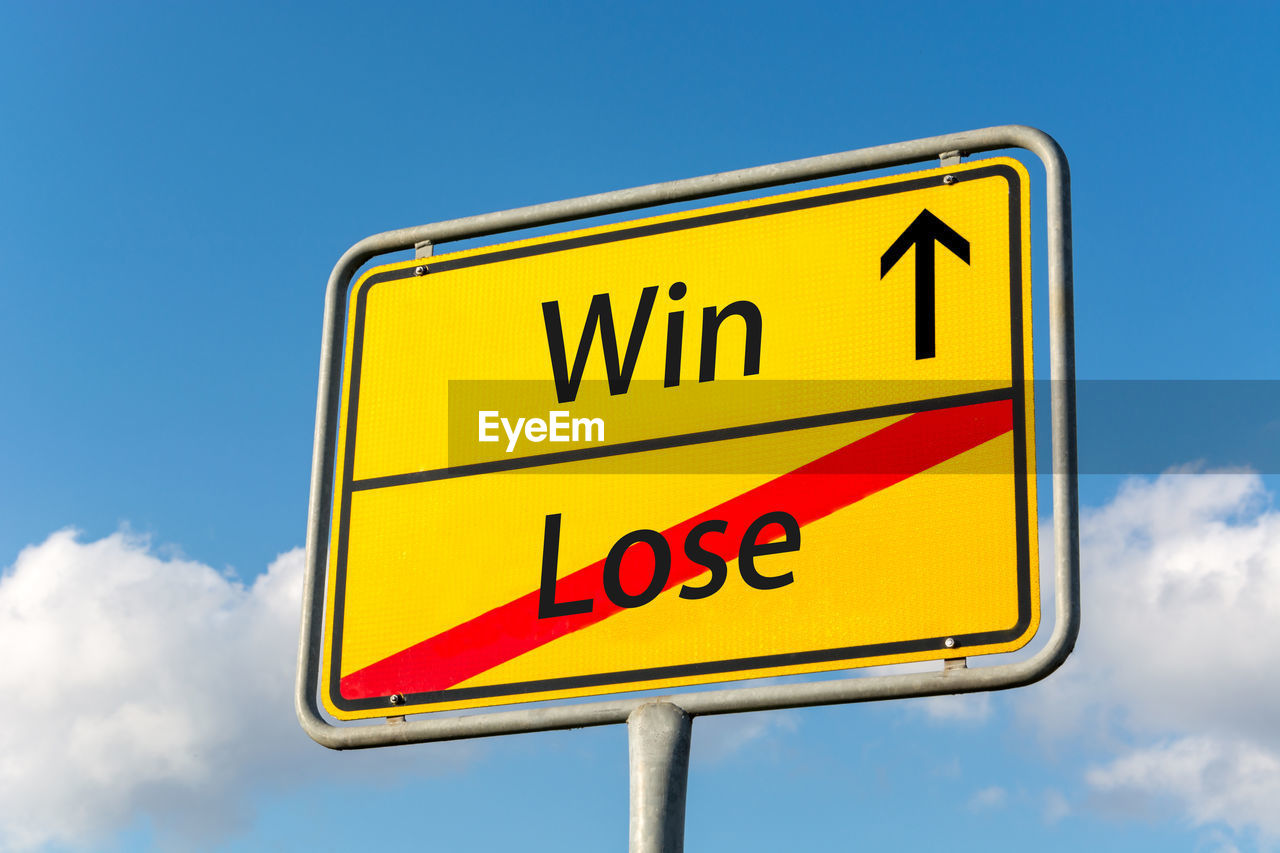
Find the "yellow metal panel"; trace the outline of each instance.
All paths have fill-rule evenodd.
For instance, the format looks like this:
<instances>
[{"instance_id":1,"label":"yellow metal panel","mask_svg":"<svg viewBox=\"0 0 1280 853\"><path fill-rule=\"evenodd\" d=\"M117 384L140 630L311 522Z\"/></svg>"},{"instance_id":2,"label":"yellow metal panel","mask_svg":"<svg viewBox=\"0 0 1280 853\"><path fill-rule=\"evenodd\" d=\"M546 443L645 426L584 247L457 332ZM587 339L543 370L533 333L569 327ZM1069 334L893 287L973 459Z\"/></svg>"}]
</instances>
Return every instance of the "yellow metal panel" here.
<instances>
[{"instance_id":1,"label":"yellow metal panel","mask_svg":"<svg viewBox=\"0 0 1280 853\"><path fill-rule=\"evenodd\" d=\"M342 720L1013 650L1029 641L1038 624L1027 180L1021 164L1001 157L924 172L707 208L448 254L372 269L353 286L349 303L326 618L324 702ZM708 582L711 568L671 585L641 605L621 607L593 580L591 617L539 618L516 605L591 575L618 541L633 531L666 532L674 566L681 562L688 524L717 514L735 517L726 534L713 530L695 542L726 558L722 588L704 599L683 598L679 590ZM599 419L604 438L551 442L536 432L479 441L482 412L517 418ZM737 557L738 534L762 508L794 512L798 536L775 523L753 541L797 546L756 558L761 575L791 579L758 589ZM606 365L601 329L588 316L606 293L620 362L634 336L635 359L624 381ZM655 560L642 542L629 549L619 574L624 596L639 596ZM932 330L917 327L919 278L932 257ZM542 577L549 518L557 516L556 584ZM577 387L564 388L585 328L594 333ZM560 323L565 376L554 382L552 316Z\"/></svg>"}]
</instances>

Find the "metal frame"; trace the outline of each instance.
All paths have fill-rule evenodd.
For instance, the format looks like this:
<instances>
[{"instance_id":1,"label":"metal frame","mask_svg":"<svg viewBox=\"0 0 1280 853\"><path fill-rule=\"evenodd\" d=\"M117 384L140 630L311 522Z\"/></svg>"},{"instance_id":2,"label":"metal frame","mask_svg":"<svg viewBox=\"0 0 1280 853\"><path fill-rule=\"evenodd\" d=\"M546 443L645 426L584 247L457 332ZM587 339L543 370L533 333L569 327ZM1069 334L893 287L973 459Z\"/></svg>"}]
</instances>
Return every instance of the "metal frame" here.
<instances>
[{"instance_id":1,"label":"metal frame","mask_svg":"<svg viewBox=\"0 0 1280 853\"><path fill-rule=\"evenodd\" d=\"M295 699L298 720L311 738L332 749L350 749L623 723L640 707L662 701L675 705L692 716L1005 689L1033 683L1055 670L1073 649L1079 628L1079 548L1069 164L1055 139L1034 128L1010 124L587 196L381 233L357 242L340 258L329 279L326 296L309 507L306 569ZM1047 228L1055 568L1055 625L1047 645L1028 660L989 667L944 666L941 671L747 687L504 710L471 715L391 718L392 724L334 725L322 717L318 695L323 634L327 551L333 486L333 465L340 399L346 293L358 269L376 256L426 245L491 235L591 217L882 168L1009 148L1022 148L1037 155L1046 169Z\"/></svg>"}]
</instances>

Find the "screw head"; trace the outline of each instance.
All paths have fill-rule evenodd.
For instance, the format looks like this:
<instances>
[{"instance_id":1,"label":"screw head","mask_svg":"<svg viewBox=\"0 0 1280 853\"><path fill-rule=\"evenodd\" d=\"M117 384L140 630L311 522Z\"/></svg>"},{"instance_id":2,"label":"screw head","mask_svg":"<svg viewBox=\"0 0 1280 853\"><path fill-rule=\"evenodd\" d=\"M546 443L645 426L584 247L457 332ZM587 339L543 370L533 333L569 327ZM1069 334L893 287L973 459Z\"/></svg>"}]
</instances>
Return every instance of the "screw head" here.
<instances>
[{"instance_id":1,"label":"screw head","mask_svg":"<svg viewBox=\"0 0 1280 853\"><path fill-rule=\"evenodd\" d=\"M949 649L955 648L957 644L955 639L953 637L949 637L944 640L944 646Z\"/></svg>"},{"instance_id":2,"label":"screw head","mask_svg":"<svg viewBox=\"0 0 1280 853\"><path fill-rule=\"evenodd\" d=\"M943 177L943 183L948 185L952 184L956 182L956 176L952 174L948 174Z\"/></svg>"},{"instance_id":3,"label":"screw head","mask_svg":"<svg viewBox=\"0 0 1280 853\"><path fill-rule=\"evenodd\" d=\"M415 276L423 276L427 274L429 270L426 266L419 265L415 268L414 273Z\"/></svg>"},{"instance_id":4,"label":"screw head","mask_svg":"<svg viewBox=\"0 0 1280 853\"><path fill-rule=\"evenodd\" d=\"M389 697L390 705L399 705L405 703L405 697L401 694L394 694Z\"/></svg>"}]
</instances>

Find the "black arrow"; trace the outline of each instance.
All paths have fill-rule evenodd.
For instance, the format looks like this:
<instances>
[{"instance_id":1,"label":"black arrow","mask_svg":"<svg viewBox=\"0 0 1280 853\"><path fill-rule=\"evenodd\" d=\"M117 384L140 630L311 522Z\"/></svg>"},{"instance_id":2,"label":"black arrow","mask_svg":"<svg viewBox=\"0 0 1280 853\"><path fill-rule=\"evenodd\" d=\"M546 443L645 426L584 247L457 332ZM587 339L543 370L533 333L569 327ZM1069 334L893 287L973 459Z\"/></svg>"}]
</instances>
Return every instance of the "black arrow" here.
<instances>
[{"instance_id":1,"label":"black arrow","mask_svg":"<svg viewBox=\"0 0 1280 853\"><path fill-rule=\"evenodd\" d=\"M911 246L915 245L915 294L916 360L931 358L936 354L935 333L935 243L940 243L968 265L970 243L928 210L924 209L895 241L881 257L881 279L885 276L904 255Z\"/></svg>"}]
</instances>

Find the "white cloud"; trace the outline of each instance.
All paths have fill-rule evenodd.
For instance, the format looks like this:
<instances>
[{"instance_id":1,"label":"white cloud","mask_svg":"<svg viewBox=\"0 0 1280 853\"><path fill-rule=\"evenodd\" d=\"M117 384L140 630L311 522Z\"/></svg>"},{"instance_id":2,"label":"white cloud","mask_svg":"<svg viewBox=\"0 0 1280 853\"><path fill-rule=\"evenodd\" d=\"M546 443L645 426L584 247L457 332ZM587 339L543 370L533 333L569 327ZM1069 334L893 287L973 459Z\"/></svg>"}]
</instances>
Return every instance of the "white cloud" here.
<instances>
[{"instance_id":1,"label":"white cloud","mask_svg":"<svg viewBox=\"0 0 1280 853\"><path fill-rule=\"evenodd\" d=\"M1217 832L1208 832L1203 840L1204 847L1212 853L1241 853L1240 849L1236 845L1233 840L1221 833Z\"/></svg>"},{"instance_id":2,"label":"white cloud","mask_svg":"<svg viewBox=\"0 0 1280 853\"><path fill-rule=\"evenodd\" d=\"M139 819L149 820L161 835L190 842L234 832L252 819L251 798L266 788L405 771L408 767L456 767L472 748L463 744L431 745L428 753L403 749L337 754L309 741L296 722L292 702L303 558L299 548L284 554L248 586L197 562L154 555L147 540L122 533L82 544L72 531L60 531L41 544L26 548L0 578L0 697L0 848L25 849L52 843L92 845Z\"/></svg>"},{"instance_id":3,"label":"white cloud","mask_svg":"<svg viewBox=\"0 0 1280 853\"><path fill-rule=\"evenodd\" d=\"M1196 825L1221 822L1235 829L1256 828L1269 835L1280 835L1280 815L1275 807L1280 800L1280 760L1273 751L1250 741L1230 741L1207 736L1190 736L1147 748L1135 749L1106 765L1089 770L1087 781L1098 792L1146 799L1162 798L1174 801Z\"/></svg>"},{"instance_id":4,"label":"white cloud","mask_svg":"<svg viewBox=\"0 0 1280 853\"><path fill-rule=\"evenodd\" d=\"M962 773L962 767L958 757L952 756L950 759L933 767L930 774L938 778L947 779L957 779L961 777Z\"/></svg>"},{"instance_id":5,"label":"white cloud","mask_svg":"<svg viewBox=\"0 0 1280 853\"><path fill-rule=\"evenodd\" d=\"M1280 683L1273 675L1280 666L1280 519L1259 476L1241 473L1203 474L1184 471L1126 483L1112 503L1082 518L1082 624L1079 645L1060 672L1011 698L1022 717L1058 743L1066 741L1099 757L1085 779L1100 800L1169 806L1196 826L1216 824L1280 835L1280 758Z\"/></svg>"},{"instance_id":6,"label":"white cloud","mask_svg":"<svg viewBox=\"0 0 1280 853\"><path fill-rule=\"evenodd\" d=\"M771 739L783 733L796 731L797 719L795 713L772 711L750 713L706 716L695 718L691 743L691 761L699 763L714 763L749 749L759 751Z\"/></svg>"},{"instance_id":7,"label":"white cloud","mask_svg":"<svg viewBox=\"0 0 1280 853\"><path fill-rule=\"evenodd\" d=\"M1049 789L1044 794L1042 815L1045 822L1051 825L1060 821L1071 813L1070 803L1062 792L1055 789Z\"/></svg>"},{"instance_id":8,"label":"white cloud","mask_svg":"<svg viewBox=\"0 0 1280 853\"><path fill-rule=\"evenodd\" d=\"M968 802L968 807L971 811L982 812L997 810L1004 807L1008 798L1008 792L1001 786L989 786L974 793Z\"/></svg>"}]
</instances>

